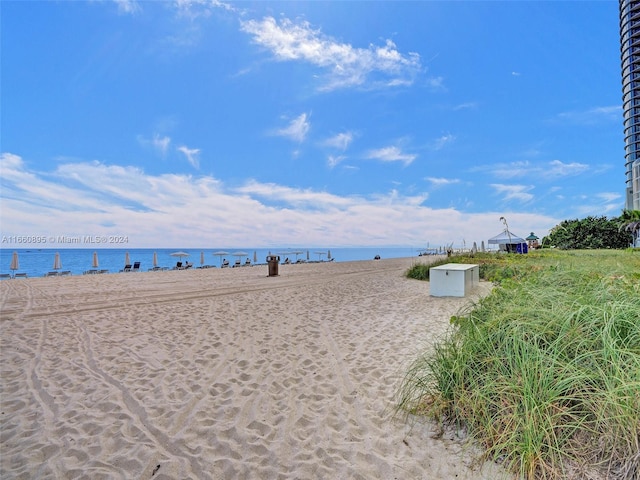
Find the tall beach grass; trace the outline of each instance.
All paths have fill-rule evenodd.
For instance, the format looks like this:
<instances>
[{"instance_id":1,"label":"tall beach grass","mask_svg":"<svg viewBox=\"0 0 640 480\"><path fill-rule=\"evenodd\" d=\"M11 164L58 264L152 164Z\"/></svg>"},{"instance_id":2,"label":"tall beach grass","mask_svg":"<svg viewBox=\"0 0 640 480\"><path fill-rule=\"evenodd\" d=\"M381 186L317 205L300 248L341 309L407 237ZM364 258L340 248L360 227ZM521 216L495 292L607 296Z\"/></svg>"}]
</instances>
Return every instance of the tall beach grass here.
<instances>
[{"instance_id":1,"label":"tall beach grass","mask_svg":"<svg viewBox=\"0 0 640 480\"><path fill-rule=\"evenodd\" d=\"M589 251L567 252L545 251L524 255L483 255L447 260L481 264L481 275L497 283L492 293L453 318L450 333L410 366L398 395L399 409L415 414L428 415L445 424L463 425L484 450L486 459L499 460L519 477L530 479L599 478L640 479L640 253L628 251ZM415 266L409 276L422 276Z\"/></svg>"}]
</instances>

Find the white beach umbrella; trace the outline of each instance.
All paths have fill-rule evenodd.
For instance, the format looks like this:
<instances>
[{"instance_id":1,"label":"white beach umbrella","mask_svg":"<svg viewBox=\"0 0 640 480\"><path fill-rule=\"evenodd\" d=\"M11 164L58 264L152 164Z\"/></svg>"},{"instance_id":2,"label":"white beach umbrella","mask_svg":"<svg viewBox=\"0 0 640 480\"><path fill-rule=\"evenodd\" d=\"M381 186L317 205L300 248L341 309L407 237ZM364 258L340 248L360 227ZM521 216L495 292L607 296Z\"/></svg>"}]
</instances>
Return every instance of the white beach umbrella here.
<instances>
[{"instance_id":1,"label":"white beach umbrella","mask_svg":"<svg viewBox=\"0 0 640 480\"><path fill-rule=\"evenodd\" d=\"M12 255L12 261L11 259L10 269L14 271L14 275L15 274L15 270L17 270L20 268L19 265L19 260L17 251L14 251Z\"/></svg>"},{"instance_id":2,"label":"white beach umbrella","mask_svg":"<svg viewBox=\"0 0 640 480\"><path fill-rule=\"evenodd\" d=\"M257 263L257 253L258 252L254 251L253 256L253 262L254 264Z\"/></svg>"},{"instance_id":3,"label":"white beach umbrella","mask_svg":"<svg viewBox=\"0 0 640 480\"><path fill-rule=\"evenodd\" d=\"M56 251L54 258L53 268L54 270L58 270L62 268L62 262L61 264L60 254L57 252Z\"/></svg>"},{"instance_id":4,"label":"white beach umbrella","mask_svg":"<svg viewBox=\"0 0 640 480\"><path fill-rule=\"evenodd\" d=\"M153 257L153 267L158 267L158 261L157 252L154 252Z\"/></svg>"},{"instance_id":5,"label":"white beach umbrella","mask_svg":"<svg viewBox=\"0 0 640 480\"><path fill-rule=\"evenodd\" d=\"M98 268L99 266L98 256L97 252L93 252L92 264L92 268Z\"/></svg>"},{"instance_id":6,"label":"white beach umbrella","mask_svg":"<svg viewBox=\"0 0 640 480\"><path fill-rule=\"evenodd\" d=\"M308 261L310 259L309 256L309 250L307 250L306 253L306 260Z\"/></svg>"},{"instance_id":7,"label":"white beach umbrella","mask_svg":"<svg viewBox=\"0 0 640 480\"><path fill-rule=\"evenodd\" d=\"M130 257L128 252L126 252L125 255L125 266L127 265L131 265Z\"/></svg>"},{"instance_id":8,"label":"white beach umbrella","mask_svg":"<svg viewBox=\"0 0 640 480\"><path fill-rule=\"evenodd\" d=\"M212 254L215 256L219 256L220 264L221 266L222 264L222 260L224 256L228 256L229 254L229 252L225 251L217 251Z\"/></svg>"},{"instance_id":9,"label":"white beach umbrella","mask_svg":"<svg viewBox=\"0 0 640 480\"><path fill-rule=\"evenodd\" d=\"M329 249L327 255L328 260L331 260L332 256L331 257L331 253Z\"/></svg>"},{"instance_id":10,"label":"white beach umbrella","mask_svg":"<svg viewBox=\"0 0 640 480\"><path fill-rule=\"evenodd\" d=\"M247 252L239 251L236 252L235 252L231 255L238 257L238 259L242 259L241 258L249 255Z\"/></svg>"},{"instance_id":11,"label":"white beach umbrella","mask_svg":"<svg viewBox=\"0 0 640 480\"><path fill-rule=\"evenodd\" d=\"M204 253L205 252L201 251L200 256L200 264L203 265L204 265L205 261L205 258Z\"/></svg>"},{"instance_id":12,"label":"white beach umbrella","mask_svg":"<svg viewBox=\"0 0 640 480\"><path fill-rule=\"evenodd\" d=\"M327 254L323 251L317 251L314 253L318 254L319 258L320 261L322 256L323 255Z\"/></svg>"}]
</instances>

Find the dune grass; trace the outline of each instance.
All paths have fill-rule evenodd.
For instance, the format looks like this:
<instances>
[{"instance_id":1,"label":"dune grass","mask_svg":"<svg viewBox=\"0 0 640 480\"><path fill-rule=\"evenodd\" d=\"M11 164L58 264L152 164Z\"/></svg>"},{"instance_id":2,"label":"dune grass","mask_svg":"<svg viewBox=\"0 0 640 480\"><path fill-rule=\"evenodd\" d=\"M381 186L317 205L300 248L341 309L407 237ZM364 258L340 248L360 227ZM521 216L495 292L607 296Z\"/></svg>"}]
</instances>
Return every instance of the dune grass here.
<instances>
[{"instance_id":1,"label":"dune grass","mask_svg":"<svg viewBox=\"0 0 640 480\"><path fill-rule=\"evenodd\" d=\"M445 424L464 425L471 436L484 448L485 458L502 461L505 467L520 477L529 479L590 478L640 479L640 253L628 251L545 251L522 255L483 254L472 259L466 256L446 260L481 264L481 277L492 279L498 285L491 294L451 319L453 326L447 337L436 344L434 350L416 359L408 372L398 393L399 409L415 414L428 415Z\"/></svg>"}]
</instances>

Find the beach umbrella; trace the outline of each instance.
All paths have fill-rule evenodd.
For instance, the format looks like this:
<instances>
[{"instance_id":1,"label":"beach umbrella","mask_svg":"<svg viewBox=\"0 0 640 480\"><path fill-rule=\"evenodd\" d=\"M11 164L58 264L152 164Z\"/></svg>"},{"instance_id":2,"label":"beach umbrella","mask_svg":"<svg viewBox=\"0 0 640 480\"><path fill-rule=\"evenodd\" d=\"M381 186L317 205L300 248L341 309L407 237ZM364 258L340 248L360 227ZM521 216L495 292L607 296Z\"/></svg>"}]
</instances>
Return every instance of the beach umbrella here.
<instances>
[{"instance_id":1,"label":"beach umbrella","mask_svg":"<svg viewBox=\"0 0 640 480\"><path fill-rule=\"evenodd\" d=\"M476 242L473 242L472 250L470 251L474 254L477 253L478 249L477 248Z\"/></svg>"},{"instance_id":2,"label":"beach umbrella","mask_svg":"<svg viewBox=\"0 0 640 480\"><path fill-rule=\"evenodd\" d=\"M204 253L205 252L201 251L200 258L200 264L203 265L204 265L205 261Z\"/></svg>"},{"instance_id":3,"label":"beach umbrella","mask_svg":"<svg viewBox=\"0 0 640 480\"><path fill-rule=\"evenodd\" d=\"M248 252L238 251L236 252L235 252L231 255L238 257L239 259L243 257L248 256Z\"/></svg>"},{"instance_id":4,"label":"beach umbrella","mask_svg":"<svg viewBox=\"0 0 640 480\"><path fill-rule=\"evenodd\" d=\"M125 255L125 266L127 265L131 265L130 257L128 252L126 252Z\"/></svg>"},{"instance_id":5,"label":"beach umbrella","mask_svg":"<svg viewBox=\"0 0 640 480\"><path fill-rule=\"evenodd\" d=\"M319 260L321 260L321 256L327 254L323 251L317 251L314 253L318 254L319 258Z\"/></svg>"},{"instance_id":6,"label":"beach umbrella","mask_svg":"<svg viewBox=\"0 0 640 480\"><path fill-rule=\"evenodd\" d=\"M253 263L256 264L257 262L257 251L254 251L253 256Z\"/></svg>"},{"instance_id":7,"label":"beach umbrella","mask_svg":"<svg viewBox=\"0 0 640 480\"><path fill-rule=\"evenodd\" d=\"M298 255L300 255L304 253L303 251L293 251L290 253L295 254L296 258L296 263L298 259Z\"/></svg>"},{"instance_id":8,"label":"beach umbrella","mask_svg":"<svg viewBox=\"0 0 640 480\"><path fill-rule=\"evenodd\" d=\"M485 247L484 240L482 240L481 245L481 252L485 253L483 252L485 252Z\"/></svg>"},{"instance_id":9,"label":"beach umbrella","mask_svg":"<svg viewBox=\"0 0 640 480\"><path fill-rule=\"evenodd\" d=\"M332 256L331 258L331 253L329 249L327 255L328 260L331 260Z\"/></svg>"},{"instance_id":10,"label":"beach umbrella","mask_svg":"<svg viewBox=\"0 0 640 480\"><path fill-rule=\"evenodd\" d=\"M93 252L92 264L92 268L98 268L99 266L98 256L97 252Z\"/></svg>"},{"instance_id":11,"label":"beach umbrella","mask_svg":"<svg viewBox=\"0 0 640 480\"><path fill-rule=\"evenodd\" d=\"M182 261L183 257L187 257L191 255L190 254L186 252L183 251L180 251L176 252L170 253L170 256L177 257L179 257L180 261L181 263Z\"/></svg>"},{"instance_id":12,"label":"beach umbrella","mask_svg":"<svg viewBox=\"0 0 640 480\"><path fill-rule=\"evenodd\" d=\"M213 253L214 256L219 256L220 261L220 265L222 265L222 258L229 255L229 252L223 251L218 251Z\"/></svg>"},{"instance_id":13,"label":"beach umbrella","mask_svg":"<svg viewBox=\"0 0 640 480\"><path fill-rule=\"evenodd\" d=\"M153 267L156 268L158 267L158 261L157 252L154 252L153 257Z\"/></svg>"},{"instance_id":14,"label":"beach umbrella","mask_svg":"<svg viewBox=\"0 0 640 480\"><path fill-rule=\"evenodd\" d=\"M10 269L14 271L14 275L15 275L15 271L19 269L19 260L17 251L14 251L12 255L11 263L10 265Z\"/></svg>"},{"instance_id":15,"label":"beach umbrella","mask_svg":"<svg viewBox=\"0 0 640 480\"><path fill-rule=\"evenodd\" d=\"M62 268L61 260L60 258L60 254L57 252L56 251L54 258L53 268L54 270L58 270Z\"/></svg>"},{"instance_id":16,"label":"beach umbrella","mask_svg":"<svg viewBox=\"0 0 640 480\"><path fill-rule=\"evenodd\" d=\"M306 260L309 261L309 250L307 250L306 253Z\"/></svg>"}]
</instances>

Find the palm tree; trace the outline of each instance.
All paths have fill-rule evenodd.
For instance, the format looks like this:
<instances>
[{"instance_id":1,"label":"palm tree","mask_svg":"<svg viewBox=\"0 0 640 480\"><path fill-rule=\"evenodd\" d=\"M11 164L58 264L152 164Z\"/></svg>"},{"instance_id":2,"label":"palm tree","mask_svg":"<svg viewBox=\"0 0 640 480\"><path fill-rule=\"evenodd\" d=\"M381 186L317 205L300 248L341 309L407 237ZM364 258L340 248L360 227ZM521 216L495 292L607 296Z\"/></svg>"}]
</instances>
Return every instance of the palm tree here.
<instances>
[{"instance_id":1,"label":"palm tree","mask_svg":"<svg viewBox=\"0 0 640 480\"><path fill-rule=\"evenodd\" d=\"M633 247L637 246L640 239L640 210L623 210L622 214L619 218L619 230L622 231L623 229L631 233L633 237Z\"/></svg>"}]
</instances>

